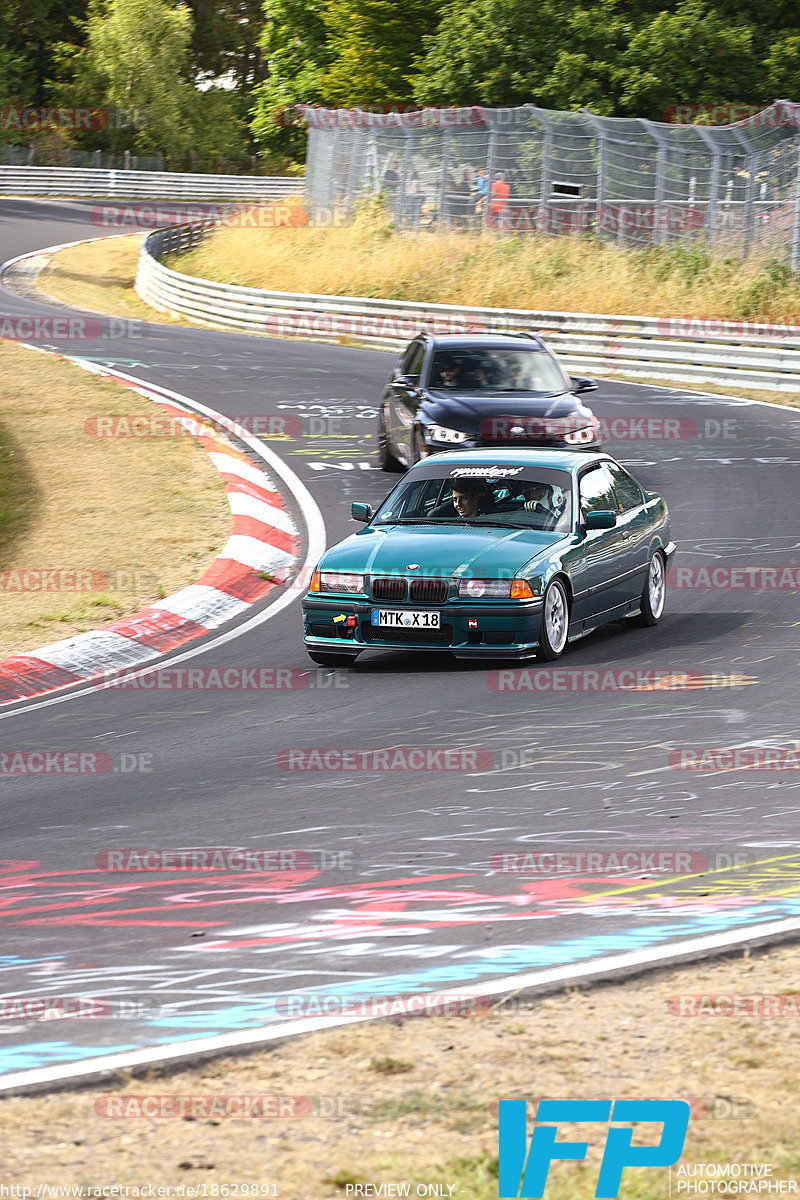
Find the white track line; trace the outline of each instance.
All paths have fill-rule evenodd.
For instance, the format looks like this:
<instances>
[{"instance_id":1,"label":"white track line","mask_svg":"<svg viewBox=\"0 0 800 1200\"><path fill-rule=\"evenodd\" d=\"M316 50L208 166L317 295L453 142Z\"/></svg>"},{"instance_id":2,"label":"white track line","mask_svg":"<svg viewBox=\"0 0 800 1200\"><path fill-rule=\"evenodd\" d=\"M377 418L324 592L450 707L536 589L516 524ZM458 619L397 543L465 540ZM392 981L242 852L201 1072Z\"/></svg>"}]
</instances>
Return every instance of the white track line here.
<instances>
[{"instance_id":1,"label":"white track line","mask_svg":"<svg viewBox=\"0 0 800 1200\"><path fill-rule=\"evenodd\" d=\"M379 1015L371 1017L359 1015L301 1018L247 1030L155 1046L147 1049L100 1056L78 1062L15 1072L0 1078L0 1094L30 1088L39 1088L60 1083L82 1084L95 1080L110 1072L155 1067L198 1056L250 1049L289 1037L353 1024L385 1019ZM684 955L734 949L758 938L772 938L789 933L800 933L800 917L751 926L747 929L702 936L621 954L602 957L579 964L508 976L473 985L466 983L458 989L418 994L417 999L428 995L443 1004L448 997L470 996L499 997L542 986L579 984L595 976L621 970L659 966Z\"/></svg>"}]
</instances>

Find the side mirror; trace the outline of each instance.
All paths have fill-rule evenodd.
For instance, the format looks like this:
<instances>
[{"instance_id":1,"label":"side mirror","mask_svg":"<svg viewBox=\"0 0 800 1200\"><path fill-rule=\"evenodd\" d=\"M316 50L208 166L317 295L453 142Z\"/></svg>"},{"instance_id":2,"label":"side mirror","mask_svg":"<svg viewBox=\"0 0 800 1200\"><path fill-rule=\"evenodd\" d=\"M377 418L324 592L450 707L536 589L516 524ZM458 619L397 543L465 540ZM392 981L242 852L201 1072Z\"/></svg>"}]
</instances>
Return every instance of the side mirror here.
<instances>
[{"instance_id":1,"label":"side mirror","mask_svg":"<svg viewBox=\"0 0 800 1200\"><path fill-rule=\"evenodd\" d=\"M617 523L617 516L615 512L611 510L594 510L585 514L584 522L586 531L607 529L614 528Z\"/></svg>"},{"instance_id":2,"label":"side mirror","mask_svg":"<svg viewBox=\"0 0 800 1200\"><path fill-rule=\"evenodd\" d=\"M394 382L403 386L414 389L418 388L419 376L412 376L401 374L397 374L395 377Z\"/></svg>"},{"instance_id":3,"label":"side mirror","mask_svg":"<svg viewBox=\"0 0 800 1200\"><path fill-rule=\"evenodd\" d=\"M351 517L355 520L360 522L367 523L372 519L373 511L371 504L353 502L351 505Z\"/></svg>"},{"instance_id":4,"label":"side mirror","mask_svg":"<svg viewBox=\"0 0 800 1200\"><path fill-rule=\"evenodd\" d=\"M596 380L589 378L574 377L570 375L570 381L572 385L572 393L579 394L591 391L597 390L598 384Z\"/></svg>"}]
</instances>

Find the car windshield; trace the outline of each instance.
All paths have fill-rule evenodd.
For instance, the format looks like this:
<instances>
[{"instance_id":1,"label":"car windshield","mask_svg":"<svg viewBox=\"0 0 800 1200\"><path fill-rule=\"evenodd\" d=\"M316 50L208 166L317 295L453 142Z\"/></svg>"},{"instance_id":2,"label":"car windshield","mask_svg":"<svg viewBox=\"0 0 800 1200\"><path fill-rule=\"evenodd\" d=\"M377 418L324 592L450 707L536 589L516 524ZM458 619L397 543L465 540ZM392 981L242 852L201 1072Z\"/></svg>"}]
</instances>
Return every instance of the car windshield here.
<instances>
[{"instance_id":1,"label":"car windshield","mask_svg":"<svg viewBox=\"0 0 800 1200\"><path fill-rule=\"evenodd\" d=\"M498 466L474 467L461 465L407 478L395 488L373 518L373 524L440 524L457 526L472 525L524 528L563 533L571 530L571 477L567 471L523 466Z\"/></svg>"},{"instance_id":2,"label":"car windshield","mask_svg":"<svg viewBox=\"0 0 800 1200\"><path fill-rule=\"evenodd\" d=\"M427 384L432 388L457 391L475 391L503 393L530 392L545 395L561 394L568 388L568 383L553 358L544 350L529 345L518 348L480 349L460 348L456 351L438 351L434 354Z\"/></svg>"}]
</instances>

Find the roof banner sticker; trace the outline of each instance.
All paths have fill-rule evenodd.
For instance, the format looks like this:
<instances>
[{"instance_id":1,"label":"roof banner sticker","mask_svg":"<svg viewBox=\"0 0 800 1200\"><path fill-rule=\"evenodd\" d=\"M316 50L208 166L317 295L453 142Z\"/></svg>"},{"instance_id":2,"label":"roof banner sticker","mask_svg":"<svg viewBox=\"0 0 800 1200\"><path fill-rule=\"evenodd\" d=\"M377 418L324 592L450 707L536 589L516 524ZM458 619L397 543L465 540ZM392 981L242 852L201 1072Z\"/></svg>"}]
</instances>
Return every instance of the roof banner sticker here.
<instances>
[{"instance_id":1,"label":"roof banner sticker","mask_svg":"<svg viewBox=\"0 0 800 1200\"><path fill-rule=\"evenodd\" d=\"M515 467L489 466L466 466L464 467L455 467L450 471L451 477L461 477L468 476L485 478L510 477L517 475L525 468L521 466Z\"/></svg>"}]
</instances>

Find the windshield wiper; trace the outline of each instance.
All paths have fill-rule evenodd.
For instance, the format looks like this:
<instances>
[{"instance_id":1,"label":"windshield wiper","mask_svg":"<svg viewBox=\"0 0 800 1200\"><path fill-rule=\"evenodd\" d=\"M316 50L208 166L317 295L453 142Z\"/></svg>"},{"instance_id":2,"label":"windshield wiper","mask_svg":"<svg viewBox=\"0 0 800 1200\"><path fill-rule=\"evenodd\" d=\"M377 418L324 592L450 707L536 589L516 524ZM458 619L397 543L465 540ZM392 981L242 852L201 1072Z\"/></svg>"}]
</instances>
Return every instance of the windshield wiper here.
<instances>
[{"instance_id":1,"label":"windshield wiper","mask_svg":"<svg viewBox=\"0 0 800 1200\"><path fill-rule=\"evenodd\" d=\"M430 517L420 516L418 517L384 518L376 522L378 524L405 524L438 523L449 524L453 523L456 518L442 517Z\"/></svg>"},{"instance_id":2,"label":"windshield wiper","mask_svg":"<svg viewBox=\"0 0 800 1200\"><path fill-rule=\"evenodd\" d=\"M514 523L506 521L476 520L473 524L494 527L501 527L519 530L531 528L533 527L524 524Z\"/></svg>"}]
</instances>

